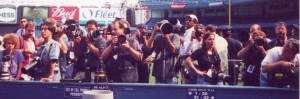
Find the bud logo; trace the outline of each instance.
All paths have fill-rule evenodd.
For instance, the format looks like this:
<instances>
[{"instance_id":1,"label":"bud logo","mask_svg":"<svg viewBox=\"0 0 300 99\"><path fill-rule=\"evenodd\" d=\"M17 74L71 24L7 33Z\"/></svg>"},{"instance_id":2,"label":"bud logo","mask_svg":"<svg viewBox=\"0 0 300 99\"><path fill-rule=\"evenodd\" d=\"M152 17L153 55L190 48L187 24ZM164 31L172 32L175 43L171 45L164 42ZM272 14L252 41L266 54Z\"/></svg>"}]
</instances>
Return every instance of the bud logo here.
<instances>
[{"instance_id":1,"label":"bud logo","mask_svg":"<svg viewBox=\"0 0 300 99\"><path fill-rule=\"evenodd\" d=\"M57 20L62 20L64 18L69 19L73 19L78 20L79 18L79 14L78 16L79 11L78 8L74 7L63 7L59 8L53 7L49 9L50 13L50 17L53 18Z\"/></svg>"},{"instance_id":2,"label":"bud logo","mask_svg":"<svg viewBox=\"0 0 300 99\"><path fill-rule=\"evenodd\" d=\"M12 8L0 8L0 21L10 22L11 21L16 21L16 9Z\"/></svg>"}]
</instances>

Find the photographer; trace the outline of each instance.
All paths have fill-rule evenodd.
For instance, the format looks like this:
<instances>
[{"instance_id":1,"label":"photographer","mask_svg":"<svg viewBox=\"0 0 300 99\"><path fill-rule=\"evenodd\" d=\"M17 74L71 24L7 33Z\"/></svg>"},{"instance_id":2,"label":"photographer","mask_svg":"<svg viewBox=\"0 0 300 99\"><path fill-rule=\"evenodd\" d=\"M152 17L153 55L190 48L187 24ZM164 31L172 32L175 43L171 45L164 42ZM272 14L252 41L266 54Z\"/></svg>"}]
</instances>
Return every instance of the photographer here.
<instances>
[{"instance_id":1,"label":"photographer","mask_svg":"<svg viewBox=\"0 0 300 99\"><path fill-rule=\"evenodd\" d=\"M90 82L92 81L94 77L92 77L97 68L100 64L99 58L101 54L105 47L106 41L101 35L100 37L100 33L97 27L98 25L96 21L94 20L90 20L86 22L87 29L87 33L83 30L80 29L80 31L75 38L74 47L75 55L77 60L76 63L75 68L76 78L79 79L83 80L85 82ZM90 77L85 77L88 76Z\"/></svg>"},{"instance_id":2,"label":"photographer","mask_svg":"<svg viewBox=\"0 0 300 99\"><path fill-rule=\"evenodd\" d=\"M119 82L134 83L138 82L138 78L137 63L141 62L143 54L141 49L137 40L133 38L126 37L124 33L125 29L125 28L129 28L126 24L126 20L120 19L122 20L115 20L112 25L112 29L113 33L112 35L112 39L107 42L107 46L106 48L101 55L101 59L105 62L109 80L111 82Z\"/></svg>"},{"instance_id":3,"label":"photographer","mask_svg":"<svg viewBox=\"0 0 300 99\"><path fill-rule=\"evenodd\" d=\"M177 34L171 33L173 30L173 28L171 24L164 20L154 25L154 29L151 36L148 41L147 48L152 49L153 52L154 50L156 54L155 56L153 68L153 74L151 75L155 76L155 83L178 84L177 83L177 79L175 71L175 64L178 58L178 49L180 45L180 38ZM156 35L159 31L163 33L161 34Z\"/></svg>"},{"instance_id":4,"label":"photographer","mask_svg":"<svg viewBox=\"0 0 300 99\"><path fill-rule=\"evenodd\" d=\"M258 31L253 33L251 39L247 42L246 46L239 51L237 55L238 58L243 58L243 59L245 63L245 74L244 74L242 79L244 82L244 86L259 86L259 76L260 72L261 62L267 53L267 50L271 48L268 44L265 38L266 38L265 33L260 31Z\"/></svg>"},{"instance_id":5,"label":"photographer","mask_svg":"<svg viewBox=\"0 0 300 99\"><path fill-rule=\"evenodd\" d=\"M148 59L152 58L151 54L152 54L151 50L146 47L148 35L149 34L147 29L145 25L143 24L139 24L137 27L135 35L135 37L139 42L139 44L142 50L143 54L143 58L141 62L139 63L137 68L138 68L139 79L139 83L149 83L150 66L149 64L150 64Z\"/></svg>"},{"instance_id":6,"label":"photographer","mask_svg":"<svg viewBox=\"0 0 300 99\"><path fill-rule=\"evenodd\" d=\"M290 39L285 43L283 47L275 47L269 50L266 56L261 63L262 67L260 68L261 72L260 77L260 86L279 87L285 87L292 82L297 82L295 86L299 86L299 61L299 40L297 39ZM276 72L281 73L282 77L280 78L283 79L279 82L275 81L281 79L275 79L271 76L275 76ZM292 75L298 75L298 78L297 76L295 77ZM294 72L294 74L290 75L289 74ZM287 71L288 72L283 72L283 71ZM297 58L294 57L297 56Z\"/></svg>"},{"instance_id":7,"label":"photographer","mask_svg":"<svg viewBox=\"0 0 300 99\"><path fill-rule=\"evenodd\" d=\"M48 22L50 21L46 21L42 24L41 25L41 36L43 39L42 45L40 46L38 51L36 55L41 58L40 63L35 71L34 78L35 80L48 81L54 78L54 70L55 66L58 66L58 61L60 52L60 48L59 43L55 41L52 39L52 35L56 32L56 26L52 23L56 23L54 21Z\"/></svg>"},{"instance_id":8,"label":"photographer","mask_svg":"<svg viewBox=\"0 0 300 99\"><path fill-rule=\"evenodd\" d=\"M1 64L0 65L1 73L8 72L9 74L9 79L12 80L20 80L21 74L21 69L23 66L24 58L21 51L14 48L17 46L18 46L19 41L18 40L18 36L14 33L9 33L4 35L3 40L4 44L3 45L5 50L2 50L0 53L0 60ZM8 62L8 66L10 67L3 67L5 66L5 62ZM8 71L4 71L6 70L2 68L8 68ZM3 58L7 57L6 58L6 59Z\"/></svg>"},{"instance_id":9,"label":"photographer","mask_svg":"<svg viewBox=\"0 0 300 99\"><path fill-rule=\"evenodd\" d=\"M208 33L204 35L203 40L202 48L198 49L191 54L192 55L188 57L185 62L188 66L198 74L197 83L197 84L210 85L217 84L218 80L219 82L219 78L218 78L214 75L212 75L218 73L216 74L223 73L224 71L224 69L221 63L221 60L216 50L215 45L215 35L212 33ZM198 65L197 67L192 63L195 59L198 63Z\"/></svg>"}]
</instances>

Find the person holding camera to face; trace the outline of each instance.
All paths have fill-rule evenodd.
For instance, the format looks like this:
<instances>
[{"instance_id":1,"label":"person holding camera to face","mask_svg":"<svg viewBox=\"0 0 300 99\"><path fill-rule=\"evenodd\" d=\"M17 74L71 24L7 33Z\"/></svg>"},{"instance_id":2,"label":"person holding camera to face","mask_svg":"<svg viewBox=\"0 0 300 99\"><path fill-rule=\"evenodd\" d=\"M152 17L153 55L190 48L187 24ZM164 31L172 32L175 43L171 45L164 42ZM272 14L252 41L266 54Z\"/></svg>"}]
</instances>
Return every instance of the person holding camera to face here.
<instances>
[{"instance_id":1,"label":"person holding camera to face","mask_svg":"<svg viewBox=\"0 0 300 99\"><path fill-rule=\"evenodd\" d=\"M259 86L259 78L261 63L263 59L266 55L268 50L271 48L268 44L265 38L266 38L265 33L261 31L258 31L253 33L251 39L247 42L246 46L239 51L237 55L238 58L243 58L243 59L245 63L245 74L244 74L242 79L244 83L244 86Z\"/></svg>"},{"instance_id":2,"label":"person holding camera to face","mask_svg":"<svg viewBox=\"0 0 300 99\"><path fill-rule=\"evenodd\" d=\"M139 83L149 83L150 66L149 59L151 60L152 56L150 55L152 54L151 50L146 47L147 41L148 36L149 38L148 31L146 25L142 24L139 24L137 27L136 32L134 37L137 39L141 48L143 53L143 57L142 62L139 63L137 68L138 68L139 79Z\"/></svg>"},{"instance_id":3,"label":"person holding camera to face","mask_svg":"<svg viewBox=\"0 0 300 99\"><path fill-rule=\"evenodd\" d=\"M1 79L4 80L20 80L21 76L21 69L23 66L24 58L21 51L14 48L19 45L18 36L14 33L9 33L4 35L3 40L4 44L3 45L5 50L2 50L0 53L0 59L1 65L0 63Z\"/></svg>"},{"instance_id":4,"label":"person holding camera to face","mask_svg":"<svg viewBox=\"0 0 300 99\"><path fill-rule=\"evenodd\" d=\"M300 59L299 50L299 40L294 38L290 39L286 42L285 43L283 47L275 47L269 50L266 56L261 63L262 67L260 68L261 72L260 77L260 86L275 87L287 87L288 85L291 87L299 88L299 63Z\"/></svg>"},{"instance_id":5,"label":"person holding camera to face","mask_svg":"<svg viewBox=\"0 0 300 99\"><path fill-rule=\"evenodd\" d=\"M112 35L112 39L107 42L107 45L105 49L101 55L101 59L103 60L105 64L108 77L109 81L112 82L120 82L133 83L137 83L138 81L138 77L137 64L142 61L142 56L143 56L141 48L139 45L139 43L136 39L125 36L125 28L129 28L127 24L126 26L126 21L122 19L118 20L115 20L112 25L112 30L113 34Z\"/></svg>"},{"instance_id":6,"label":"person holding camera to face","mask_svg":"<svg viewBox=\"0 0 300 99\"><path fill-rule=\"evenodd\" d=\"M98 26L97 21L93 20L89 20L86 24L87 28L86 31L81 29L80 25L79 28L79 30L74 37L74 50L76 58L76 64L74 69L75 69L74 73L76 74L75 78L78 79L82 80L85 82L89 82L93 81L94 75L94 73L97 69L100 64L100 62L99 58L101 54L105 47L106 41L101 35L100 37L100 33L97 26Z\"/></svg>"},{"instance_id":7,"label":"person holding camera to face","mask_svg":"<svg viewBox=\"0 0 300 99\"><path fill-rule=\"evenodd\" d=\"M172 25L166 21L164 20L154 25L154 28L151 36L148 41L147 48L152 49L150 50L155 51L155 56L153 68L153 72L152 74L155 78L155 83L178 84L177 83L177 77L175 71L175 64L178 58L178 54L179 54L178 50L180 45L180 39L179 35L172 33L173 29ZM162 34L157 34L158 32L162 32Z\"/></svg>"}]
</instances>

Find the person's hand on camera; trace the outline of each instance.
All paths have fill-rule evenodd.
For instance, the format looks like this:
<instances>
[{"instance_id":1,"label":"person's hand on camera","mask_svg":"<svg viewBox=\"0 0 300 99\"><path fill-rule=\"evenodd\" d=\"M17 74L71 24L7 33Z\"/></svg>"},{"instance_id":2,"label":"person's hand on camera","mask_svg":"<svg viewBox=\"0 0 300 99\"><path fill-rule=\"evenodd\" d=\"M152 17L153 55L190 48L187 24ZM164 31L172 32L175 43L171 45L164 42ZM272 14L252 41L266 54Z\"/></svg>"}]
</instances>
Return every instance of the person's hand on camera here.
<instances>
[{"instance_id":1,"label":"person's hand on camera","mask_svg":"<svg viewBox=\"0 0 300 99\"><path fill-rule=\"evenodd\" d=\"M125 43L121 44L120 45L121 48L127 50L131 49L130 48L129 43L126 39Z\"/></svg>"},{"instance_id":2,"label":"person's hand on camera","mask_svg":"<svg viewBox=\"0 0 300 99\"><path fill-rule=\"evenodd\" d=\"M256 47L259 51L264 52L265 50L263 46L260 46L256 45Z\"/></svg>"},{"instance_id":3,"label":"person's hand on camera","mask_svg":"<svg viewBox=\"0 0 300 99\"><path fill-rule=\"evenodd\" d=\"M137 36L135 37L140 37L141 35L141 31L138 29L136 29L135 35Z\"/></svg>"},{"instance_id":4,"label":"person's hand on camera","mask_svg":"<svg viewBox=\"0 0 300 99\"><path fill-rule=\"evenodd\" d=\"M249 45L250 47L254 45L255 45L254 39L250 39L248 43L248 47Z\"/></svg>"},{"instance_id":5,"label":"person's hand on camera","mask_svg":"<svg viewBox=\"0 0 300 99\"><path fill-rule=\"evenodd\" d=\"M89 45L91 44L91 39L92 39L89 35L86 39L86 44Z\"/></svg>"},{"instance_id":6,"label":"person's hand on camera","mask_svg":"<svg viewBox=\"0 0 300 99\"><path fill-rule=\"evenodd\" d=\"M291 62L282 61L281 64L281 66L283 66L291 69L295 67L295 64Z\"/></svg>"},{"instance_id":7,"label":"person's hand on camera","mask_svg":"<svg viewBox=\"0 0 300 99\"><path fill-rule=\"evenodd\" d=\"M116 36L112 36L111 41L112 39L112 43L110 44L114 45L112 46L117 45L118 41L118 37Z\"/></svg>"}]
</instances>

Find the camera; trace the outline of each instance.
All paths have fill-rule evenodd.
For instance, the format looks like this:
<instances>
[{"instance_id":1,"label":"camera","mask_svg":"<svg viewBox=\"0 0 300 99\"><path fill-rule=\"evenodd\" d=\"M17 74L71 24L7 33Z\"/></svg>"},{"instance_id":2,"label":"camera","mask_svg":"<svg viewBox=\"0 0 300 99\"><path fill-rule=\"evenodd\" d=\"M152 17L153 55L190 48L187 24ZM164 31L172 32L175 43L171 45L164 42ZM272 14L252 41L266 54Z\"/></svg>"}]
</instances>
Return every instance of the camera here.
<instances>
[{"instance_id":1,"label":"camera","mask_svg":"<svg viewBox=\"0 0 300 99\"><path fill-rule=\"evenodd\" d=\"M267 78L269 83L270 83L276 87L285 87L289 85L290 85L290 87L300 88L299 87L299 64L298 66L297 64L295 69L290 69L283 66L279 66L281 67L275 69L267 74Z\"/></svg>"},{"instance_id":2,"label":"camera","mask_svg":"<svg viewBox=\"0 0 300 99\"><path fill-rule=\"evenodd\" d=\"M202 35L204 34L200 31L198 30L196 31L195 32L195 37L197 38L201 36Z\"/></svg>"},{"instance_id":3,"label":"camera","mask_svg":"<svg viewBox=\"0 0 300 99\"><path fill-rule=\"evenodd\" d=\"M97 38L101 35L103 34L103 30L98 29L100 30L95 30L92 34L93 38Z\"/></svg>"},{"instance_id":4,"label":"camera","mask_svg":"<svg viewBox=\"0 0 300 99\"><path fill-rule=\"evenodd\" d=\"M168 20L169 22L173 27L173 31L172 32L177 34L180 35L184 34L186 29L186 27L182 25L178 19L176 18L171 18Z\"/></svg>"},{"instance_id":5,"label":"camera","mask_svg":"<svg viewBox=\"0 0 300 99\"><path fill-rule=\"evenodd\" d=\"M77 25L75 24L71 24L73 25L70 25L66 27L63 28L64 31L75 31L77 29Z\"/></svg>"},{"instance_id":6,"label":"camera","mask_svg":"<svg viewBox=\"0 0 300 99\"><path fill-rule=\"evenodd\" d=\"M164 34L169 34L173 32L173 26L169 23L165 23L161 25L160 28L161 32Z\"/></svg>"},{"instance_id":7,"label":"camera","mask_svg":"<svg viewBox=\"0 0 300 99\"><path fill-rule=\"evenodd\" d=\"M10 66L8 62L11 58L10 56L6 55L4 57L3 55L2 62L2 69L0 79L3 80L9 80L10 79L9 72L9 68Z\"/></svg>"},{"instance_id":8,"label":"camera","mask_svg":"<svg viewBox=\"0 0 300 99\"><path fill-rule=\"evenodd\" d=\"M130 32L130 28L125 28L124 30L124 34L130 34L131 30Z\"/></svg>"},{"instance_id":9,"label":"camera","mask_svg":"<svg viewBox=\"0 0 300 99\"><path fill-rule=\"evenodd\" d=\"M126 41L126 36L124 35L119 35L118 38L118 43L121 44L125 43Z\"/></svg>"},{"instance_id":10,"label":"camera","mask_svg":"<svg viewBox=\"0 0 300 99\"><path fill-rule=\"evenodd\" d=\"M212 84L216 84L220 81L223 81L223 84L225 84L225 82L230 82L231 76L226 74L222 73L219 71L213 69L212 71L212 75L210 83L211 81Z\"/></svg>"},{"instance_id":11,"label":"camera","mask_svg":"<svg viewBox=\"0 0 300 99\"><path fill-rule=\"evenodd\" d=\"M259 39L255 39L254 41L255 45L259 46L263 46L265 41L263 40L265 39L260 38Z\"/></svg>"},{"instance_id":12,"label":"camera","mask_svg":"<svg viewBox=\"0 0 300 99\"><path fill-rule=\"evenodd\" d=\"M23 73L27 74L28 72L29 71L33 69L35 68L33 67L36 67L39 62L40 58L41 57L37 57L37 56L33 58L32 59L31 63L21 68L23 69L21 69L22 73Z\"/></svg>"}]
</instances>

